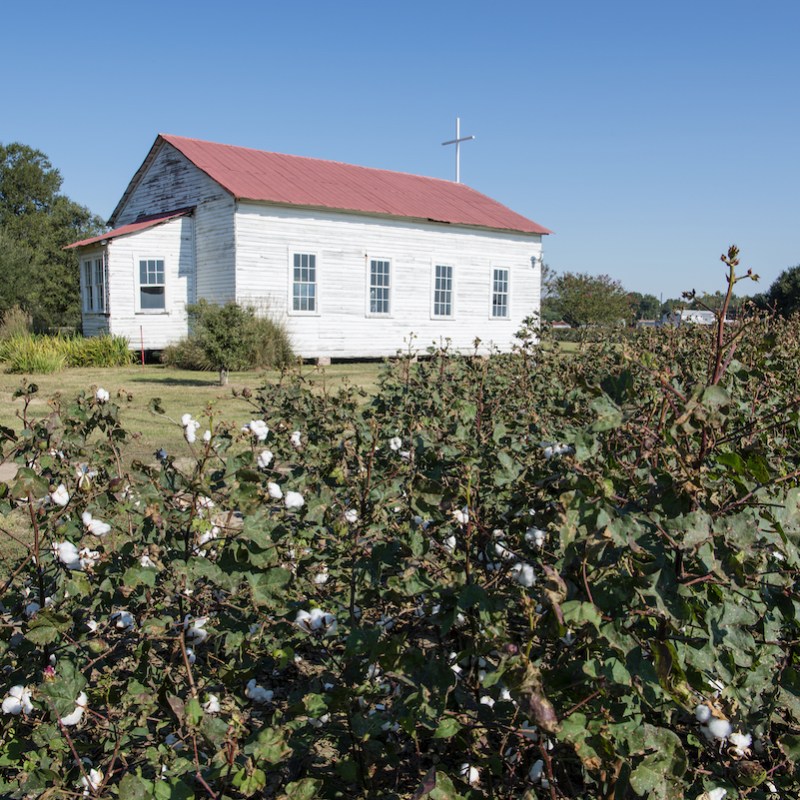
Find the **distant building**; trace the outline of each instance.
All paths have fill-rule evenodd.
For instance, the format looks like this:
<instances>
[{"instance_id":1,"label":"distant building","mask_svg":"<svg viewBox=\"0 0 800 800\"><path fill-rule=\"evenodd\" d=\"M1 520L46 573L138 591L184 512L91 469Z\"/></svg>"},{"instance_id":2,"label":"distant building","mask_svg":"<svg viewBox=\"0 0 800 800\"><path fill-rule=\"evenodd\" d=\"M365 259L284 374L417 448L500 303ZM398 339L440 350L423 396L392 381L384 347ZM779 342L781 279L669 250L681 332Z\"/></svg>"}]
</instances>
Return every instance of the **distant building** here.
<instances>
[{"instance_id":1,"label":"distant building","mask_svg":"<svg viewBox=\"0 0 800 800\"><path fill-rule=\"evenodd\" d=\"M709 326L715 324L716 320L716 315L711 311L706 310L684 309L680 309L669 314L665 314L661 321L660 325L671 325L678 326L688 324Z\"/></svg>"}]
</instances>

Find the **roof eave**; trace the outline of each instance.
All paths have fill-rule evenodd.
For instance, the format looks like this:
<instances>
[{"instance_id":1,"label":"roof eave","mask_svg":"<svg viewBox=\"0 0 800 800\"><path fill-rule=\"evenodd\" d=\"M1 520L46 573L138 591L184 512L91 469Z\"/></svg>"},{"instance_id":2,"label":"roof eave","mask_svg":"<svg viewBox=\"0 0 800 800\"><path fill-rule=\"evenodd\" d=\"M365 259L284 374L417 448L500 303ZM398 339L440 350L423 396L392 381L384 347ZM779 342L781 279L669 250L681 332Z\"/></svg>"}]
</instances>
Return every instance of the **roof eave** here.
<instances>
[{"instance_id":1,"label":"roof eave","mask_svg":"<svg viewBox=\"0 0 800 800\"><path fill-rule=\"evenodd\" d=\"M385 213L335 207L292 203L235 196L235 201L277 208L290 208L294 209L354 215L371 218L433 224L454 227L491 232L507 233L528 236L539 236L552 234L552 231L541 226L535 231L504 227L485 226L463 222L455 222L427 217L415 217L396 215Z\"/></svg>"}]
</instances>

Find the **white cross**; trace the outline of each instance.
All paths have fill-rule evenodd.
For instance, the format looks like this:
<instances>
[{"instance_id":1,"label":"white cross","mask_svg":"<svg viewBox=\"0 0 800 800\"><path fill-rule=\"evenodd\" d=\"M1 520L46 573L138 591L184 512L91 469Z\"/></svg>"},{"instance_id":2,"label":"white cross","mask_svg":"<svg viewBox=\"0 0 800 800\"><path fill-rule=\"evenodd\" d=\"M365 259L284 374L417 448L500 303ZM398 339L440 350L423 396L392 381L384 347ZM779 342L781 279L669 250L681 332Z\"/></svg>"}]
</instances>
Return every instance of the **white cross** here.
<instances>
[{"instance_id":1,"label":"white cross","mask_svg":"<svg viewBox=\"0 0 800 800\"><path fill-rule=\"evenodd\" d=\"M455 144L456 183L460 183L460 143L464 141L474 140L475 136L470 136L460 137L460 118L456 117L456 138L442 143L443 146L448 145Z\"/></svg>"}]
</instances>

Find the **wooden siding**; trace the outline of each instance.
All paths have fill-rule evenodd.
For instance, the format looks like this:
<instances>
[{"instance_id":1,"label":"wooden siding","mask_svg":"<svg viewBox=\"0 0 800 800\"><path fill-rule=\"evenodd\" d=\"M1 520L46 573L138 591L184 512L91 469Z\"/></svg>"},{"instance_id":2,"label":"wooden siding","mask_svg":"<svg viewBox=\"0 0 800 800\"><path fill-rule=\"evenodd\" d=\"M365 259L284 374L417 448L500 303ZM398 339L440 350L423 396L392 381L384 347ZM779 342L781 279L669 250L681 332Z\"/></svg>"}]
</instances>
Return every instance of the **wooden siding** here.
<instances>
[{"instance_id":1,"label":"wooden siding","mask_svg":"<svg viewBox=\"0 0 800 800\"><path fill-rule=\"evenodd\" d=\"M234 200L229 194L173 147L165 143L155 155L152 162L131 192L125 204L115 219L115 225L119 226L136 221L140 216L167 212L186 207L194 207L195 230L198 242L202 242L202 247L197 247L195 284L190 287L189 297L190 303L200 298L222 303L235 297L234 254Z\"/></svg>"},{"instance_id":2,"label":"wooden siding","mask_svg":"<svg viewBox=\"0 0 800 800\"><path fill-rule=\"evenodd\" d=\"M111 333L127 337L133 349L138 349L143 335L145 349L160 349L186 335L187 331L186 305L190 301L194 278L194 222L191 216L177 218L164 224L113 240L108 245L108 294L110 313L108 320ZM138 308L139 290L139 259L163 259L165 276L165 311L142 311Z\"/></svg>"},{"instance_id":3,"label":"wooden siding","mask_svg":"<svg viewBox=\"0 0 800 800\"><path fill-rule=\"evenodd\" d=\"M240 202L236 216L237 262L236 300L254 304L285 323L296 352L305 357L376 357L392 355L405 348L412 332L417 351L449 341L454 348L471 353L476 336L482 340L482 349L509 350L522 320L539 308L541 236L479 231L442 225L383 220L344 213L290 209ZM318 283L318 314L291 313L291 261L293 253L315 253ZM384 259L391 261L391 312L386 318L368 315L369 260ZM437 319L432 316L434 264L454 266L453 318ZM509 318L491 319L493 268L508 268L510 277Z\"/></svg>"}]
</instances>

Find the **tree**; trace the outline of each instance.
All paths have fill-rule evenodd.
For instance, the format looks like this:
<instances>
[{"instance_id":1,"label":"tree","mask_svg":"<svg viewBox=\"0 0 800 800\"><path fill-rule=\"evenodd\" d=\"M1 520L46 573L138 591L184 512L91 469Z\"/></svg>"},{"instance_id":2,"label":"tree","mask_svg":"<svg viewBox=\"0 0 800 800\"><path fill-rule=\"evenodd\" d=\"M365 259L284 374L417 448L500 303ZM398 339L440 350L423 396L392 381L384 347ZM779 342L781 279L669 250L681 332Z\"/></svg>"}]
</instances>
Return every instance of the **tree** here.
<instances>
[{"instance_id":1,"label":"tree","mask_svg":"<svg viewBox=\"0 0 800 800\"><path fill-rule=\"evenodd\" d=\"M606 325L615 324L628 319L630 314L628 294L619 282L606 275L594 276L584 273L566 272L556 278L554 284L555 293L557 298L557 307L562 318L572 326L593 325Z\"/></svg>"},{"instance_id":2,"label":"tree","mask_svg":"<svg viewBox=\"0 0 800 800\"><path fill-rule=\"evenodd\" d=\"M254 324L255 314L253 309L240 306L232 301L220 306L201 300L188 308L194 338L209 362L219 373L219 385L227 385L229 370L249 368L256 332Z\"/></svg>"},{"instance_id":3,"label":"tree","mask_svg":"<svg viewBox=\"0 0 800 800\"><path fill-rule=\"evenodd\" d=\"M14 143L0 146L0 272L3 276L3 285L0 289L0 314L13 305L19 305L32 315L36 328L46 329L64 326L77 327L80 323L79 273L75 254L62 248L69 243L102 232L105 228L103 221L87 209L59 193L62 179L45 154L26 145Z\"/></svg>"},{"instance_id":4,"label":"tree","mask_svg":"<svg viewBox=\"0 0 800 800\"><path fill-rule=\"evenodd\" d=\"M766 294L766 306L775 308L777 312L783 316L788 316L800 310L800 264L784 270L772 284Z\"/></svg>"}]
</instances>

